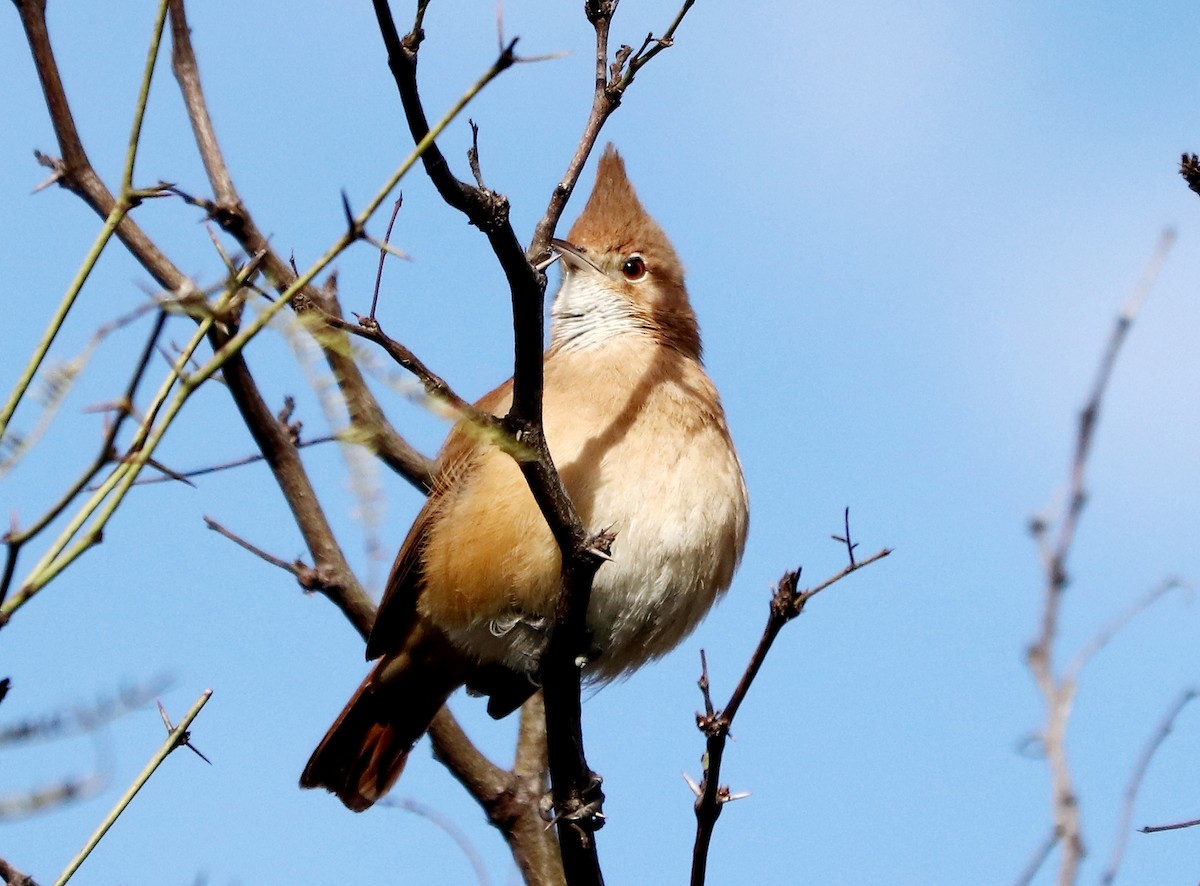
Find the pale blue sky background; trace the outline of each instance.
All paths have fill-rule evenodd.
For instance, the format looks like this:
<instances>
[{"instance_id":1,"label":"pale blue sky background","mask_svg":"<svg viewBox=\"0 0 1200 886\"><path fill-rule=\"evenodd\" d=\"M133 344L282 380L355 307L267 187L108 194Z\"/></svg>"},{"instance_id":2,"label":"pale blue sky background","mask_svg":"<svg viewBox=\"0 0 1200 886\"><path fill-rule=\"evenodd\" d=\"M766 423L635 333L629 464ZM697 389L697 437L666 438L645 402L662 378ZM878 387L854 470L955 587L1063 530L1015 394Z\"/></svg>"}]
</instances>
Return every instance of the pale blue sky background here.
<instances>
[{"instance_id":1,"label":"pale blue sky background","mask_svg":"<svg viewBox=\"0 0 1200 886\"><path fill-rule=\"evenodd\" d=\"M745 467L754 513L747 555L730 596L672 657L587 701L585 732L609 799L600 852L610 884L684 883L695 821L681 771L699 774L698 649L707 648L717 698L726 697L760 632L770 583L799 562L813 582L842 567L844 552L829 539L849 504L862 553L893 545L895 556L824 595L783 636L738 720L724 777L754 795L725 811L713 844L710 883L1011 883L1050 826L1044 765L1019 752L1042 716L1022 655L1037 626L1041 579L1027 518L1060 502L1075 418L1114 318L1168 225L1180 238L1118 365L1094 455L1090 502L1074 557L1061 649L1066 655L1163 576L1199 580L1198 201L1175 172L1180 151L1200 149L1200 20L1192 3L697 3L672 48L645 70L605 133L620 147L643 200L676 242ZM330 605L203 528L206 513L283 557L299 556L303 546L266 471L254 467L183 485L142 490L110 528L105 541L0 634L0 673L14 679L0 722L85 702L166 669L177 678L163 702L178 717L205 686L215 691L193 734L214 765L174 755L83 868L80 883L450 883L474 882L464 855L428 820L389 808L354 817L328 796L295 787L306 756L365 670L358 638ZM340 189L361 206L410 146L367 2L291 3L194 3L190 19L216 125L242 195L279 248L306 265L341 232ZM412 176L394 239L415 261L388 267L382 321L467 396L477 396L510 373L509 302L484 240ZM6 326L0 344L0 386L6 390L100 224L66 192L28 193L44 176L30 152L56 150L15 14L0 16L0 194ZM1100 877L1129 770L1166 705L1197 677L1197 613L1180 595L1142 617L1094 661L1077 700L1070 738L1090 850L1084 881ZM577 3L506 3L505 27L526 54L570 50L570 58L512 69L474 105L487 183L509 195L517 228L526 237L566 162L590 104L590 32ZM4 752L0 792L17 792L111 760L113 788L62 812L0 827L0 855L49 883L162 739L156 711L129 716L102 735ZM82 135L101 174L116 180L153 13L151 3L64 3L51 3L51 27ZM27 522L90 455L100 420L79 410L116 394L142 328L112 337L40 452L0 486L0 507ZM430 8L421 65L426 106L436 116L494 57L494 4L440 0ZM349 555L375 592L420 500L403 481L377 472L382 559L371 560L340 454L327 447L306 452ZM1199 710L1188 709L1148 775L1134 824L1200 817ZM155 86L137 179L208 193L167 64ZM498 885L515 881L505 848L460 789L420 747L394 795L425 802L463 825ZM181 470L250 453L252 448L218 389L200 395L161 455ZM71 357L94 327L145 299L147 276L116 248L105 257L54 354ZM1196 883L1200 830L1131 838L1123 884ZM195 210L160 200L137 215L185 271L210 284L221 270ZM277 334L249 355L272 402L303 391ZM338 262L344 305L366 311L376 256L363 246ZM633 43L670 21L673 1L623 4L613 39ZM506 760L514 724L488 721L477 702L458 697L453 705L483 748ZM445 426L400 396L387 397L390 416L428 452ZM465 120L441 142L464 176ZM322 432L320 410L304 398L305 433Z\"/></svg>"}]
</instances>

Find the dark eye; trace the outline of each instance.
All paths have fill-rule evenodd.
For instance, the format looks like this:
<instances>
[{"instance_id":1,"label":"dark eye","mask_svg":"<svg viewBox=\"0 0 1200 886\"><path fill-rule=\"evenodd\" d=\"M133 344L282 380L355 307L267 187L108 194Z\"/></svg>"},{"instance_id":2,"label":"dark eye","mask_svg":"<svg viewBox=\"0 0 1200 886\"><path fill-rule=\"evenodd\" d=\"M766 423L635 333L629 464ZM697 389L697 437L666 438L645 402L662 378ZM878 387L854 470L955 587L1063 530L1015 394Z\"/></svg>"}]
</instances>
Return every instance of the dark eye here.
<instances>
[{"instance_id":1,"label":"dark eye","mask_svg":"<svg viewBox=\"0 0 1200 886\"><path fill-rule=\"evenodd\" d=\"M634 254L625 260L621 270L626 279L635 282L640 280L645 277L647 270L644 259L639 254Z\"/></svg>"}]
</instances>

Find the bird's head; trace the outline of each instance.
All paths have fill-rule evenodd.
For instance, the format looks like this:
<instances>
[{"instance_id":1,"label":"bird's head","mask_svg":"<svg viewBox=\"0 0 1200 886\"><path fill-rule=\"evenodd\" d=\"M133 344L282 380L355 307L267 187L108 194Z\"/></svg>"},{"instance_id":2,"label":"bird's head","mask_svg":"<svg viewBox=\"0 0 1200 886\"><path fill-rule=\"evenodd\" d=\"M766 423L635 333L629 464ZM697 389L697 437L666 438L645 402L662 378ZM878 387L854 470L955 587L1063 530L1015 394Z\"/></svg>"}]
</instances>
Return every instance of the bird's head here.
<instances>
[{"instance_id":1,"label":"bird's head","mask_svg":"<svg viewBox=\"0 0 1200 886\"><path fill-rule=\"evenodd\" d=\"M687 297L682 264L663 230L643 208L627 176L622 159L610 143L599 161L595 186L584 209L565 240L552 241L562 258L563 283L552 304L552 347L581 348L603 345L614 337L631 334L644 335L699 361L701 350L699 329Z\"/></svg>"}]
</instances>

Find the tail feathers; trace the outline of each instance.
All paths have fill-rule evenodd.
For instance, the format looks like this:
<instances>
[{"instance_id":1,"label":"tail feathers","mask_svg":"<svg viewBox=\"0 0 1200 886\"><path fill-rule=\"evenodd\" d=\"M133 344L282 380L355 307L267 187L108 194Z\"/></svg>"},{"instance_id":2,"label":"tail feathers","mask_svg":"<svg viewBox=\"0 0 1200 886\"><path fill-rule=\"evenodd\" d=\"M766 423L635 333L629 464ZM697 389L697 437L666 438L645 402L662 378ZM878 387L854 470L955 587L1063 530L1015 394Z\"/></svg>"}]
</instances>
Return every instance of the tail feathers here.
<instances>
[{"instance_id":1,"label":"tail feathers","mask_svg":"<svg viewBox=\"0 0 1200 886\"><path fill-rule=\"evenodd\" d=\"M324 787L336 795L351 810L359 812L367 809L387 793L403 771L410 750L428 728L437 712L463 680L442 669L395 668L396 661L390 655L378 663L343 710L312 755L300 779L301 788Z\"/></svg>"}]
</instances>

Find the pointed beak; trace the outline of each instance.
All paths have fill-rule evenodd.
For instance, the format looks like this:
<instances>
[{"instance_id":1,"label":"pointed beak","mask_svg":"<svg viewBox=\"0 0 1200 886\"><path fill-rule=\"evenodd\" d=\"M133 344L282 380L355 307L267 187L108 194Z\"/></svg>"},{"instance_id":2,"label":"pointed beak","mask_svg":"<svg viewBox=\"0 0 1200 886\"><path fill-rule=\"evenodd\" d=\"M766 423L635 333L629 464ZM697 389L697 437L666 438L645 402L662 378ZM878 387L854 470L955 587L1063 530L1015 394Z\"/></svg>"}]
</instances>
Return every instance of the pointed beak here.
<instances>
[{"instance_id":1,"label":"pointed beak","mask_svg":"<svg viewBox=\"0 0 1200 886\"><path fill-rule=\"evenodd\" d=\"M603 275L604 273L592 259L588 257L583 249L567 241L559 239L552 239L551 245L563 259L564 264L574 269L579 269L587 267Z\"/></svg>"}]
</instances>

